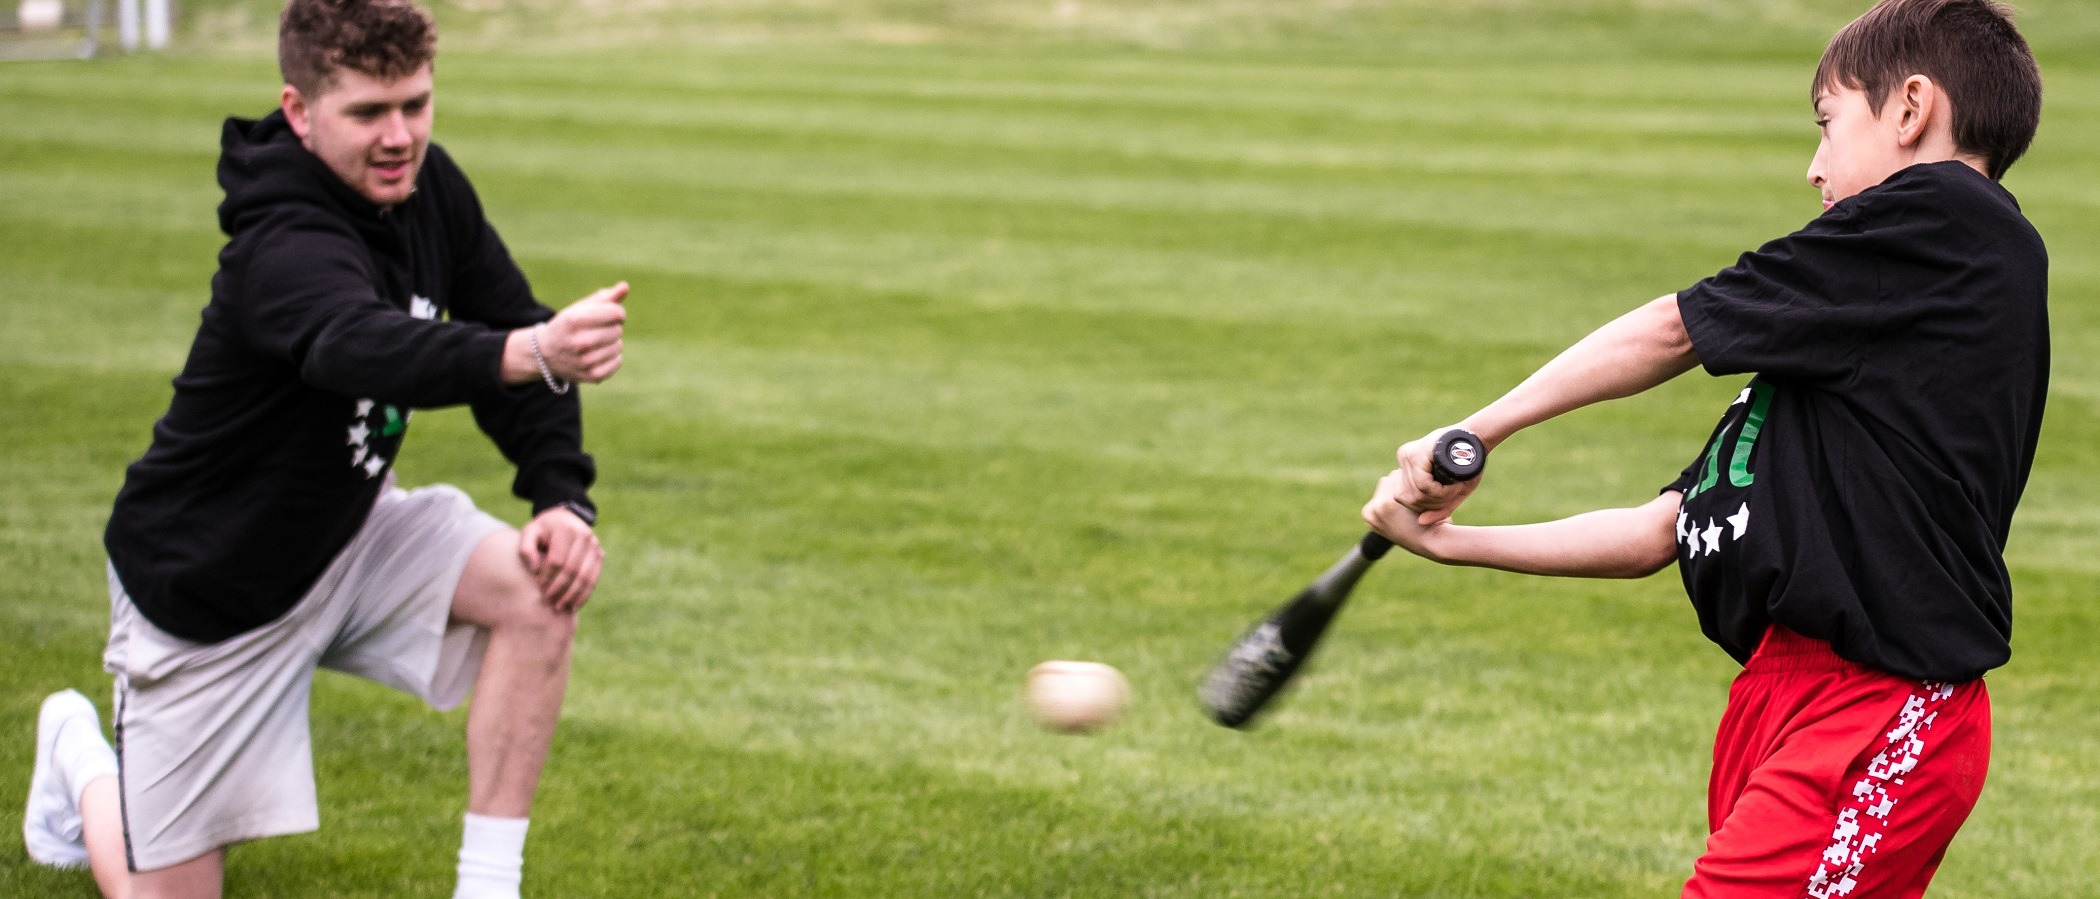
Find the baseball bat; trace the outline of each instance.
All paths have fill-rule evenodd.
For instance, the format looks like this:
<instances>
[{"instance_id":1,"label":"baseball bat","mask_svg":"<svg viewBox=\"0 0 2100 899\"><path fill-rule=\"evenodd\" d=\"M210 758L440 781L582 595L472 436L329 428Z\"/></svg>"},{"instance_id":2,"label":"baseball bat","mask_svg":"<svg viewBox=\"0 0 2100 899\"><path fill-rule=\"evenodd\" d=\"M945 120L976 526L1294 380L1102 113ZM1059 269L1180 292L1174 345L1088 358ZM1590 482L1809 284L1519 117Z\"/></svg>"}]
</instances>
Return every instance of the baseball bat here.
<instances>
[{"instance_id":1,"label":"baseball bat","mask_svg":"<svg viewBox=\"0 0 2100 899\"><path fill-rule=\"evenodd\" d=\"M1199 689L1199 699L1210 717L1223 726L1243 729L1288 682L1307 659L1362 575L1394 545L1378 532L1369 531L1344 556L1289 601L1270 612L1235 640L1206 676ZM1453 484L1476 479L1484 468L1487 449L1477 436L1462 429L1450 429L1440 436L1432 452L1431 476L1441 484Z\"/></svg>"}]
</instances>

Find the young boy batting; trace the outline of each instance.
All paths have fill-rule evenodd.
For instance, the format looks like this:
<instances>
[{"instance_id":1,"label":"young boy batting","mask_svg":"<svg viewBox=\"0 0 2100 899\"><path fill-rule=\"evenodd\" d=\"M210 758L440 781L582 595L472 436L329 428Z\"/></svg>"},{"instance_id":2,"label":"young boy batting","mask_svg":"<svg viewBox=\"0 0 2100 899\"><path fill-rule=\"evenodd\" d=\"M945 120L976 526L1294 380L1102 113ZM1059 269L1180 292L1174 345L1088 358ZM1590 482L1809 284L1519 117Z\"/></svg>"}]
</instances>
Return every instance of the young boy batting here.
<instances>
[{"instance_id":1,"label":"young boy batting","mask_svg":"<svg viewBox=\"0 0 2100 899\"><path fill-rule=\"evenodd\" d=\"M45 700L23 831L29 856L45 865L90 866L105 895L140 899L219 896L227 846L318 828L307 715L314 670L325 667L387 684L447 709L474 693L467 720L468 789L455 896L518 897L528 816L563 701L577 612L595 589L603 558L588 492L596 469L582 448L581 407L571 383L604 381L621 367L625 284L603 290L556 313L538 303L458 166L430 138L434 114L432 19L406 0L290 0L280 20L280 108L260 120L228 119L222 135L220 222L228 237L191 352L146 454L130 467L107 526L112 627L103 662L115 679L114 746L104 741L94 705L70 689ZM390 474L413 409L462 404L517 469L514 490L535 512L522 531L489 517L456 488L397 489Z\"/></svg>"},{"instance_id":2,"label":"young boy batting","mask_svg":"<svg viewBox=\"0 0 2100 899\"><path fill-rule=\"evenodd\" d=\"M1982 676L2009 658L2010 584L2001 553L2032 462L2046 394L2048 338L2044 244L1998 180L2029 146L2040 118L2040 72L2005 8L1991 0L1884 0L1833 38L1811 83L1821 141L1807 173L1826 211L1798 232L1769 243L1708 280L1639 308L1584 338L1500 399L1459 423L1493 446L1526 427L1592 403L1639 393L1702 364L1711 375L1753 374L1694 461L1650 503L1527 526L1464 527L1449 517L1476 485L1439 485L1428 475L1432 435L1399 448L1399 468L1382 480L1363 515L1393 542L1431 560L1546 575L1638 578L1676 562L1705 634L1743 664L1717 734L1707 805L1711 834L1682 895L1689 897L1908 897L1921 895L1982 789L1990 747L1990 706Z\"/></svg>"}]
</instances>

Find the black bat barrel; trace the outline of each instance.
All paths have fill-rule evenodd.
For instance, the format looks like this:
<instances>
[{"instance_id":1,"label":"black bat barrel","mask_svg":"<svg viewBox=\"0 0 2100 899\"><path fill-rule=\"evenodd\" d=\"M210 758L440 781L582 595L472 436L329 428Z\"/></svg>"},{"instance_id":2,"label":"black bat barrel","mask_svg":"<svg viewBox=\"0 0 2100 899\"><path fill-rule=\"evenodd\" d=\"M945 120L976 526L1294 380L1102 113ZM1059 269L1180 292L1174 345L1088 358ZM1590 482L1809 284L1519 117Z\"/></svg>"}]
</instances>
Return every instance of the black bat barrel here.
<instances>
[{"instance_id":1,"label":"black bat barrel","mask_svg":"<svg viewBox=\"0 0 2100 899\"><path fill-rule=\"evenodd\" d=\"M1285 686L1309 656L1360 577L1392 548L1391 542L1375 531L1366 533L1359 544L1311 584L1236 639L1199 687L1199 696L1206 711L1219 725L1242 728ZM1439 436L1432 453L1430 473L1440 483L1453 484L1478 478L1486 462L1486 446L1476 435L1462 429L1452 429Z\"/></svg>"}]
</instances>

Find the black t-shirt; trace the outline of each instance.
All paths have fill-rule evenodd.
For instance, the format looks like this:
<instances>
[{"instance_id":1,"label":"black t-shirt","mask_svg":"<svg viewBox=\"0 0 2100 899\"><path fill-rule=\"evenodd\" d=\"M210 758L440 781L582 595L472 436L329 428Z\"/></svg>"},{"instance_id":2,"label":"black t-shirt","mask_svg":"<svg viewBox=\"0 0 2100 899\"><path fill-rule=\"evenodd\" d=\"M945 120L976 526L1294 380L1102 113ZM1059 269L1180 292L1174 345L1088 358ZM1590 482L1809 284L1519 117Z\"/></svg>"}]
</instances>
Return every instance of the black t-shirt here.
<instances>
[{"instance_id":1,"label":"black t-shirt","mask_svg":"<svg viewBox=\"0 0 2100 899\"><path fill-rule=\"evenodd\" d=\"M1683 320L1704 367L1714 375L1756 373L1715 429L1707 447L1669 488L1684 493L1677 529L1681 573L1705 635L1745 662L1770 622L1827 642L1844 658L1906 677L1955 682L1973 679L2008 660L2011 628L2010 582L2001 557L2015 507L2027 480L2043 414L2048 368L2045 249L2005 189L1958 161L1909 167L1677 296Z\"/></svg>"}]
</instances>

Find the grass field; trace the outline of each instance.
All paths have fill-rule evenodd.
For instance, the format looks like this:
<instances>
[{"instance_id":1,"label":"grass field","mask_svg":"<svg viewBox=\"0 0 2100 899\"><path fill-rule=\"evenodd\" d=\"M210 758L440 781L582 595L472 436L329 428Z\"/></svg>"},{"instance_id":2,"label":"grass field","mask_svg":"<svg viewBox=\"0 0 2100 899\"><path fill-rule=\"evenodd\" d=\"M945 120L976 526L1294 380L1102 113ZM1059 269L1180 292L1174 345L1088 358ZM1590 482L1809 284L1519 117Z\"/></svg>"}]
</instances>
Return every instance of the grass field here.
<instances>
[{"instance_id":1,"label":"grass field","mask_svg":"<svg viewBox=\"0 0 2100 899\"><path fill-rule=\"evenodd\" d=\"M1672 896L1702 842L1706 755L1734 665L1701 637L1673 573L1634 583L1537 580L1395 560L1369 579L1299 691L1262 730L1235 734L1207 724L1193 704L1193 682L1236 629L1320 569L1362 529L1354 512L1398 442L1471 411L1608 316L1703 277L1817 212L1801 176L1814 145L1805 85L1824 36L1865 3L1775 2L1715 13L1675 0L1570 3L1334 4L1293 20L1254 4L1090 3L1062 24L1044 4L822 3L699 5L645 42L635 18L486 2L440 8L461 37L441 59L438 137L464 165L541 296L558 304L618 278L634 283L628 370L585 396L609 569L583 624L570 700L535 818L526 887L538 896ZM257 13L199 1L190 43L168 56L0 67L0 468L0 721L0 800L24 795L37 700L71 685L107 704L100 532L124 465L142 451L183 357L214 266L218 120L267 111L277 84ZM1998 734L1990 787L1937 882L1942 897L2100 896L2100 703L2089 645L2100 622L2100 302L2100 17L2074 0L2030 0L2027 23L2049 77L2043 137L2008 181L2052 246L2056 356L2047 434L2010 551L2019 613L2014 662L1992 676ZM234 850L229 895L446 896L464 791L461 722L380 688L330 675L317 684L314 725L325 829ZM1741 382L1693 375L1650 395L1549 423L1504 446L1467 519L1516 522L1641 501L1690 459ZM1094 658L1122 667L1136 688L1126 724L1093 739L1045 735L1025 719L1019 677L1042 658ZM461 412L419 414L400 470L407 483L454 482L515 522L507 469ZM90 895L89 879L28 866L11 825L0 838L0 896Z\"/></svg>"}]
</instances>

